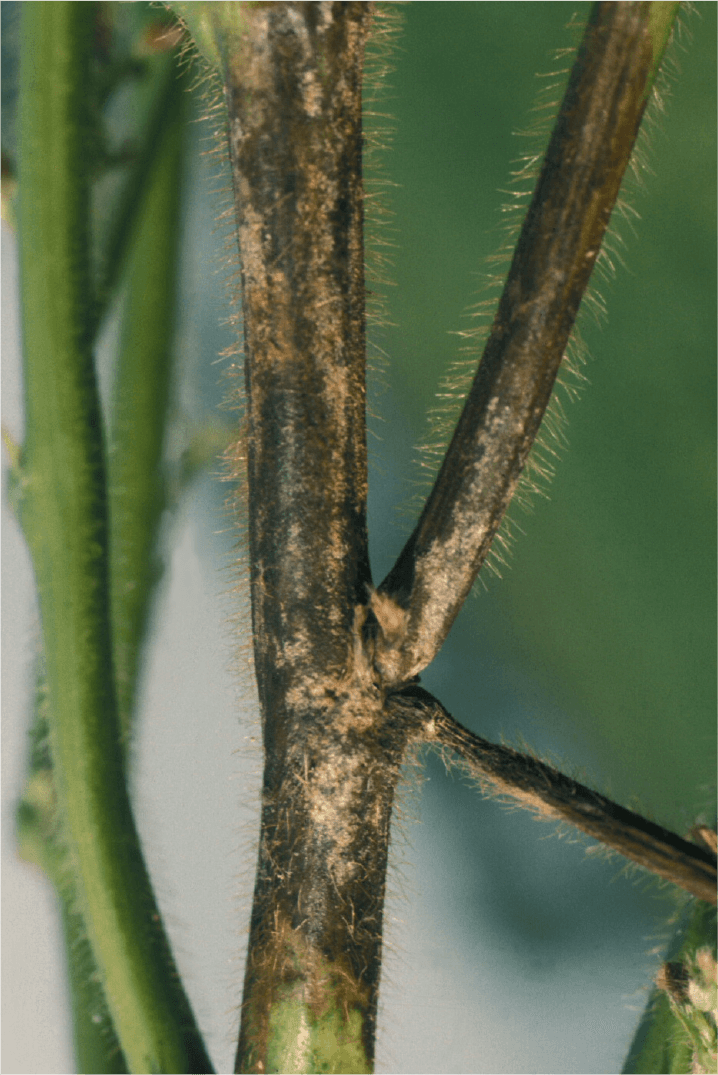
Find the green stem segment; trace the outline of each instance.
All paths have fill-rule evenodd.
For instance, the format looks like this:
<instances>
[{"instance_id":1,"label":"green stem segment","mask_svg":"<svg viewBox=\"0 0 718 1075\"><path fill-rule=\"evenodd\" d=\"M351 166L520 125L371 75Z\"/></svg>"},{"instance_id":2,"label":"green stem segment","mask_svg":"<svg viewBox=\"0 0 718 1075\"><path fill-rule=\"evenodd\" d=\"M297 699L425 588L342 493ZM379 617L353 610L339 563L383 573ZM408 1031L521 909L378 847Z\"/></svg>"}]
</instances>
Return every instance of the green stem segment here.
<instances>
[{"instance_id":1,"label":"green stem segment","mask_svg":"<svg viewBox=\"0 0 718 1075\"><path fill-rule=\"evenodd\" d=\"M107 507L102 424L91 348L92 304L89 246L91 51L95 4L40 2L23 7L21 87L20 203L21 280L27 433L22 462L21 517L33 560L39 596L48 686L51 746L63 835L69 850L83 916L114 1026L130 1069L136 1072L208 1072L212 1069L173 964L142 855L126 788L113 671L109 608Z\"/></svg>"},{"instance_id":2,"label":"green stem segment","mask_svg":"<svg viewBox=\"0 0 718 1075\"><path fill-rule=\"evenodd\" d=\"M184 132L186 123L187 81L178 77L172 56L162 57L162 65L170 68L160 86L162 113L151 126L156 138L136 201L125 275L128 281L111 409L108 468L111 539L110 543L113 650L122 738L126 746L130 738L133 710L152 593L163 568L156 551L160 520L167 503L166 477L162 464L172 377L172 357L178 256Z\"/></svg>"}]
</instances>

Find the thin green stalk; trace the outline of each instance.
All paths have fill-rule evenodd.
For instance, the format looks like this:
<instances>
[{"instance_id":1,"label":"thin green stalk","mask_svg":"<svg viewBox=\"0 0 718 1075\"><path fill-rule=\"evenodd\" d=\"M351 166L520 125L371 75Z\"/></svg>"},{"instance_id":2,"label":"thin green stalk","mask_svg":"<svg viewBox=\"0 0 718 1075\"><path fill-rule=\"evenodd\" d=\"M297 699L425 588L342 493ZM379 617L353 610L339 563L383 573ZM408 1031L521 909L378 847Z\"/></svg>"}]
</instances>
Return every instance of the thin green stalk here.
<instances>
[{"instance_id":1,"label":"thin green stalk","mask_svg":"<svg viewBox=\"0 0 718 1075\"><path fill-rule=\"evenodd\" d=\"M36 683L28 776L16 814L16 829L19 856L24 860L33 863L45 873L55 890L59 905L72 1013L74 1054L78 1072L91 1072L95 1075L119 1075L128 1069L108 1011L97 967L79 907L76 878L59 824L55 783L48 739L48 700L44 658L40 655L36 662Z\"/></svg>"},{"instance_id":2,"label":"thin green stalk","mask_svg":"<svg viewBox=\"0 0 718 1075\"><path fill-rule=\"evenodd\" d=\"M126 789L113 674L109 608L106 497L102 423L91 350L92 304L88 225L91 58L94 4L40 2L23 6L21 79L20 224L21 288L27 434L22 457L21 519L32 555L38 589L47 675L50 739L62 832L76 876L79 902L113 1023L132 1072L204 1072L212 1070L171 958L142 856Z\"/></svg>"},{"instance_id":3,"label":"thin green stalk","mask_svg":"<svg viewBox=\"0 0 718 1075\"><path fill-rule=\"evenodd\" d=\"M136 686L152 591L162 569L155 552L160 521L166 505L166 483L162 462L171 381L181 203L183 151L187 94L187 83L173 72L169 93L161 91L161 104L165 111L152 152L152 160L135 211L130 254L125 274L128 281L110 419L110 448L108 460L111 530L110 544L113 645L121 729L124 743L129 739Z\"/></svg>"},{"instance_id":4,"label":"thin green stalk","mask_svg":"<svg viewBox=\"0 0 718 1075\"><path fill-rule=\"evenodd\" d=\"M179 106L187 90L187 80L179 77L175 55L170 51L146 61L148 69L138 100L133 104L133 113L146 113L137 144L132 166L123 185L113 211L101 235L96 298L94 311L95 331L100 329L108 306L114 297L120 275L127 259L128 249L137 230L137 215L144 202L144 193L149 183L156 182L159 155L167 152L168 139L175 137ZM169 205L176 211L179 200L168 190Z\"/></svg>"}]
</instances>

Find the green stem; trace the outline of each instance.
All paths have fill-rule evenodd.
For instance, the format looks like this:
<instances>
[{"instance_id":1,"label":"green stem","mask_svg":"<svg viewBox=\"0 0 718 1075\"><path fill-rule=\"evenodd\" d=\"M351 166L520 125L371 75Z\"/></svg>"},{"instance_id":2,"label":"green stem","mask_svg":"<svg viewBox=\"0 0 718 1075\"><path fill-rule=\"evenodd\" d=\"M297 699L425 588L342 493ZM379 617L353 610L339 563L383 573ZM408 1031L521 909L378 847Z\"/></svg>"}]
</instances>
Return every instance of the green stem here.
<instances>
[{"instance_id":1,"label":"green stem","mask_svg":"<svg viewBox=\"0 0 718 1075\"><path fill-rule=\"evenodd\" d=\"M155 553L159 524L167 501L162 459L171 382L179 236L187 81L178 78L175 68L170 81L170 93L162 91L163 121L136 208L126 275L128 281L111 412L110 447L108 462L111 527L110 549L114 662L123 742L128 742L139 667L152 591L162 570Z\"/></svg>"},{"instance_id":2,"label":"green stem","mask_svg":"<svg viewBox=\"0 0 718 1075\"><path fill-rule=\"evenodd\" d=\"M43 870L55 890L60 910L72 1011L74 1048L77 1071L118 1075L128 1069L108 1011L96 964L79 907L76 878L59 824L55 783L49 750L47 689L44 659L40 656L36 663L36 683L29 772L16 816L16 831L19 856Z\"/></svg>"},{"instance_id":3,"label":"green stem","mask_svg":"<svg viewBox=\"0 0 718 1075\"><path fill-rule=\"evenodd\" d=\"M144 87L133 107L134 112L146 113L133 165L124 183L114 211L107 224L100 243L98 280L94 316L95 332L100 329L108 307L114 297L117 284L127 256L128 249L137 230L137 215L145 200L144 193L149 183L157 183L158 155L168 153L168 144L177 137L178 109L187 89L187 80L179 77L175 53L165 53L149 61ZM178 200L169 189L167 195L170 209L176 212ZM163 216L167 216L167 210L162 210Z\"/></svg>"},{"instance_id":4,"label":"green stem","mask_svg":"<svg viewBox=\"0 0 718 1075\"><path fill-rule=\"evenodd\" d=\"M715 1070L715 1049L716 1037L715 1020L710 1010L716 999L704 1009L700 1002L700 992L694 988L716 983L701 982L699 953L712 957L712 970L714 975L716 944L716 909L704 903L691 901L684 909L657 981L662 984L654 988L637 1030L622 1071L626 1075L649 1075L656 1072L675 1073L707 1072Z\"/></svg>"},{"instance_id":5,"label":"green stem","mask_svg":"<svg viewBox=\"0 0 718 1075\"><path fill-rule=\"evenodd\" d=\"M206 1072L212 1070L170 955L139 844L126 788L112 664L109 610L106 498L102 425L90 341L92 322L88 225L91 50L95 5L40 2L23 6L21 75L20 222L21 283L27 434L23 455L21 518L33 559L39 596L47 673L51 744L61 822L76 878L80 906L116 1032L132 1072Z\"/></svg>"},{"instance_id":6,"label":"green stem","mask_svg":"<svg viewBox=\"0 0 718 1075\"><path fill-rule=\"evenodd\" d=\"M659 1L646 4L648 9L647 18L647 25L652 51L652 64L645 90L645 95L647 99L653 87L667 46L670 40L674 25L680 6L680 2L664 2Z\"/></svg>"}]
</instances>

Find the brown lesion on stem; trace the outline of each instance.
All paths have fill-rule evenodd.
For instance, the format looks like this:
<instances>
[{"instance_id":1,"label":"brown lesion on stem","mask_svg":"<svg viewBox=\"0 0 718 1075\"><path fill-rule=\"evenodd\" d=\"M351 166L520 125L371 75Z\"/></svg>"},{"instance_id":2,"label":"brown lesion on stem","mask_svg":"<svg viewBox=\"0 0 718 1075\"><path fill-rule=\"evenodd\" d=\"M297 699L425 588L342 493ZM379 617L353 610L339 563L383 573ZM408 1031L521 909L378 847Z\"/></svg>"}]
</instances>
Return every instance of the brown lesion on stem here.
<instances>
[{"instance_id":1,"label":"brown lesion on stem","mask_svg":"<svg viewBox=\"0 0 718 1075\"><path fill-rule=\"evenodd\" d=\"M249 533L256 665L261 693L283 695L301 667L301 678L339 674L346 664L356 604L365 602L370 578L366 537L365 346L361 96L362 57L371 4L283 3L242 5L242 34L228 64L226 94L241 264L248 426Z\"/></svg>"},{"instance_id":2,"label":"brown lesion on stem","mask_svg":"<svg viewBox=\"0 0 718 1075\"><path fill-rule=\"evenodd\" d=\"M412 722L385 707L383 692L357 681L346 685L344 695L322 709L296 712L286 742L286 754L272 762L273 783L265 782L257 882L254 900L237 1071L255 1071L268 1050L272 1018L278 1002L288 995L298 998L317 1021L331 1008L341 1011L347 1033L354 1033L358 1049L372 1063L381 957L382 922L391 813L394 793ZM352 1030L351 1017L356 1012L360 1017Z\"/></svg>"},{"instance_id":3,"label":"brown lesion on stem","mask_svg":"<svg viewBox=\"0 0 718 1075\"><path fill-rule=\"evenodd\" d=\"M381 947L381 924L391 808L406 734L385 710L383 690L370 659L378 624L367 605L371 589L366 530L365 343L361 93L363 50L374 6L366 3L281 3L241 5L241 23L224 71L241 266L246 378L249 542L255 660L263 722L265 761L259 860L251 924L237 1071L265 1070L271 1045L271 1014L288 990L310 1019L318 1019L329 992L346 1019L359 1012L357 1046L372 1063Z\"/></svg>"}]
</instances>

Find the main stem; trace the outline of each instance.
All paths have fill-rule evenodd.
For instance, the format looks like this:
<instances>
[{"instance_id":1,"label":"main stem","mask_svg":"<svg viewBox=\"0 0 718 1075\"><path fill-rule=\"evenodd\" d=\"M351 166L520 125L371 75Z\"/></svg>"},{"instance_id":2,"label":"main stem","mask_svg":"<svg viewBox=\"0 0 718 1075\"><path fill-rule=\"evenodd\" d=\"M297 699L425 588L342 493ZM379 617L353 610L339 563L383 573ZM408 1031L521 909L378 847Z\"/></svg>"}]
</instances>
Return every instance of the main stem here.
<instances>
[{"instance_id":1,"label":"main stem","mask_svg":"<svg viewBox=\"0 0 718 1075\"><path fill-rule=\"evenodd\" d=\"M394 731L371 660L377 623L368 606L371 585L366 534L365 346L361 99L363 50L373 5L365 3L241 5L226 37L225 77L242 276L248 433L248 508L255 665L262 713L265 757L260 845L236 1071L372 1071L390 812L406 733Z\"/></svg>"}]
</instances>

